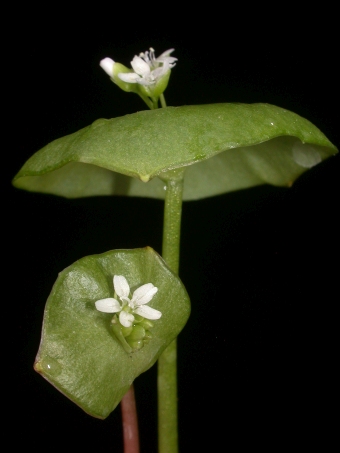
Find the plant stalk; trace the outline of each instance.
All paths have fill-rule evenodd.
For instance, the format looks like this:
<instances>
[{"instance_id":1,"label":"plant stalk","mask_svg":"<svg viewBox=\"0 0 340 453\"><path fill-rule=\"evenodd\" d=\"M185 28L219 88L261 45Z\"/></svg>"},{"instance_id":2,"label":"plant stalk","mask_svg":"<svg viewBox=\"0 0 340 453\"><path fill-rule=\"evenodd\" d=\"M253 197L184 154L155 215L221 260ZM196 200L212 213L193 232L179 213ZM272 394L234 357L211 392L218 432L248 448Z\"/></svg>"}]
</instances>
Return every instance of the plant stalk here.
<instances>
[{"instance_id":1,"label":"plant stalk","mask_svg":"<svg viewBox=\"0 0 340 453\"><path fill-rule=\"evenodd\" d=\"M164 95L163 96L163 92L160 96L161 107L163 108L167 107L167 106Z\"/></svg>"},{"instance_id":2,"label":"plant stalk","mask_svg":"<svg viewBox=\"0 0 340 453\"><path fill-rule=\"evenodd\" d=\"M140 453L139 435L138 426L138 422L135 398L134 388L132 384L129 390L124 396L121 401L122 424L123 426L123 435L124 453Z\"/></svg>"},{"instance_id":3,"label":"plant stalk","mask_svg":"<svg viewBox=\"0 0 340 453\"><path fill-rule=\"evenodd\" d=\"M177 343L175 339L164 351L158 360L158 443L159 453L178 453L178 426L177 403ZM183 181L184 169L176 169L168 172L162 175L162 179L166 184L166 190L164 212L163 237L162 256L172 271L178 274L179 264L180 242L180 231L182 207Z\"/></svg>"}]
</instances>

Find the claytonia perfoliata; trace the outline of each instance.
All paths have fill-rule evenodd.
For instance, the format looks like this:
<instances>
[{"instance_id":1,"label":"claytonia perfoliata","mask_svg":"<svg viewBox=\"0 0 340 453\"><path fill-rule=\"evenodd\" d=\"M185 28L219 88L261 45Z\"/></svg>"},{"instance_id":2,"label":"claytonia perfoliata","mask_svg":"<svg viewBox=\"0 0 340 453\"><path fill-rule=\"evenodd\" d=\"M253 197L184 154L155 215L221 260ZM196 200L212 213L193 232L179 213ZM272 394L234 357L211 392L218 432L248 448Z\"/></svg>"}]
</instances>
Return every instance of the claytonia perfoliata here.
<instances>
[{"instance_id":1,"label":"claytonia perfoliata","mask_svg":"<svg viewBox=\"0 0 340 453\"><path fill-rule=\"evenodd\" d=\"M161 318L162 312L145 305L150 302L159 289L151 283L145 284L136 289L133 293L132 298L129 297L130 293L130 288L125 276L114 275L113 282L115 293L120 300L120 302L114 297L102 299L95 302L96 310L107 313L119 313L119 321L122 326L128 328L132 326L135 320L141 317L151 320L155 320Z\"/></svg>"},{"instance_id":2,"label":"claytonia perfoliata","mask_svg":"<svg viewBox=\"0 0 340 453\"><path fill-rule=\"evenodd\" d=\"M177 58L170 56L174 49L169 49L156 58L154 49L150 47L149 51L140 53L138 57L136 54L131 62L132 70L119 63L107 57L100 61L100 65L105 72L110 76L112 81L125 91L133 91L140 95L150 109L158 108L158 100L160 97L163 108L165 104L163 93L167 86L172 68L176 65Z\"/></svg>"},{"instance_id":3,"label":"claytonia perfoliata","mask_svg":"<svg viewBox=\"0 0 340 453\"><path fill-rule=\"evenodd\" d=\"M162 53L160 57L156 58L154 49L150 47L150 51L146 51L146 52L134 57L131 63L134 73L121 73L117 76L122 80L129 83L137 83L146 86L156 85L166 73L176 64L177 58L169 56L175 49L170 49L163 53Z\"/></svg>"}]
</instances>

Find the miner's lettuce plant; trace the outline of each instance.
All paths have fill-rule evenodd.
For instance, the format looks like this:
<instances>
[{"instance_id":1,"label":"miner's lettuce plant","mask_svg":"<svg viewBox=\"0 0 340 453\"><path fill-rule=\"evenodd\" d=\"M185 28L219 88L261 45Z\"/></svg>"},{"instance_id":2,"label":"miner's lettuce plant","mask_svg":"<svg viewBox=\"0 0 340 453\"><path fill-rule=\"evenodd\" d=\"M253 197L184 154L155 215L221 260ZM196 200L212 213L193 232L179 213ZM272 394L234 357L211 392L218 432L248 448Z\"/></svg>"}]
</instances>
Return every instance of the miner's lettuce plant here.
<instances>
[{"instance_id":1,"label":"miner's lettuce plant","mask_svg":"<svg viewBox=\"0 0 340 453\"><path fill-rule=\"evenodd\" d=\"M292 112L273 105L229 103L167 107L163 94L177 61L171 48L156 58L154 48L132 58L131 69L107 57L99 63L119 89L139 95L150 110L110 119L99 119L92 124L72 134L53 141L37 152L27 161L13 179L14 186L28 191L47 193L69 198L118 195L164 199L164 219L162 257L150 247L130 250L112 250L102 254L85 257L72 264L59 274L46 303L41 342L34 366L35 370L90 415L104 419L123 401L134 380L156 362L158 367L158 423L159 453L174 453L178 451L177 428L176 338L185 325L190 313L189 297L178 275L180 248L181 203L186 200L196 200L263 184L290 187L301 174L339 151L319 129L306 119Z\"/></svg>"}]
</instances>

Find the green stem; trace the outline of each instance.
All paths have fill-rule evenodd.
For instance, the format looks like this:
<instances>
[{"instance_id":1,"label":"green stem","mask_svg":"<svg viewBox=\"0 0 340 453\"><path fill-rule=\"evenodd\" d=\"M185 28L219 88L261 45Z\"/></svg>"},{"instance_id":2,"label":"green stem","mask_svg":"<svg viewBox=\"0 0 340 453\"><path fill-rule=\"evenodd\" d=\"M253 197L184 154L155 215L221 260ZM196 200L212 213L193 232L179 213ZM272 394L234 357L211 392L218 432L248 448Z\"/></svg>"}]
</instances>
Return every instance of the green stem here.
<instances>
[{"instance_id":1,"label":"green stem","mask_svg":"<svg viewBox=\"0 0 340 453\"><path fill-rule=\"evenodd\" d=\"M158 107L156 105L155 107L153 101L152 101L146 96L138 92L137 94L139 95L149 108L151 110L155 109L156 108Z\"/></svg>"},{"instance_id":2,"label":"green stem","mask_svg":"<svg viewBox=\"0 0 340 453\"><path fill-rule=\"evenodd\" d=\"M162 108L163 108L167 107L164 95L163 96L163 92L160 96L160 100Z\"/></svg>"},{"instance_id":3,"label":"green stem","mask_svg":"<svg viewBox=\"0 0 340 453\"><path fill-rule=\"evenodd\" d=\"M158 360L158 441L159 453L178 453L178 432L177 409L177 347L175 339L162 354ZM178 274L179 264L180 240L180 230L182 206L183 182L184 169L176 169L168 172L162 175L162 179L166 184L166 190L164 214L163 237L163 245L162 256L172 271Z\"/></svg>"}]
</instances>

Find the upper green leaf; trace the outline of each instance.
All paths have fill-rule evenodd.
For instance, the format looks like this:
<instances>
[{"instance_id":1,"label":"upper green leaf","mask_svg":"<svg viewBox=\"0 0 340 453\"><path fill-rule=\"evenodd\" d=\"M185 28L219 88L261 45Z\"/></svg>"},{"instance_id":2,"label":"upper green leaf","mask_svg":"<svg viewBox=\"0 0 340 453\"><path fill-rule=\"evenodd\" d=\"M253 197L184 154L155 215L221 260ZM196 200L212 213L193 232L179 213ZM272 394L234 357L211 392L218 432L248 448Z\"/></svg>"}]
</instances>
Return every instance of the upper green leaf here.
<instances>
[{"instance_id":1,"label":"upper green leaf","mask_svg":"<svg viewBox=\"0 0 340 453\"><path fill-rule=\"evenodd\" d=\"M245 104L223 103L192 106L170 107L149 111L144 111L112 119L99 119L92 124L70 135L55 140L34 154L24 165L13 180L14 186L31 191L43 192L72 198L99 195L125 195L164 198L164 184L161 179L163 173L171 169L185 167L184 200L197 199L263 184L290 186L304 171L339 151L317 127L297 114L270 104Z\"/></svg>"},{"instance_id":2,"label":"upper green leaf","mask_svg":"<svg viewBox=\"0 0 340 453\"><path fill-rule=\"evenodd\" d=\"M46 304L41 342L34 366L35 370L90 415L99 418L106 418L118 404L136 377L151 367L166 347L176 338L188 319L190 311L190 303L188 295L181 281L167 266L162 258L149 247L141 249L111 251L98 255L88 256L79 260L60 273L53 287ZM112 281L114 275L124 275L132 290L150 282L159 290L148 305L162 312L161 318L153 322L151 333L152 337L140 350L128 353L117 336L111 323L113 313L103 313L96 309L95 302L101 299L115 296Z\"/></svg>"}]
</instances>

